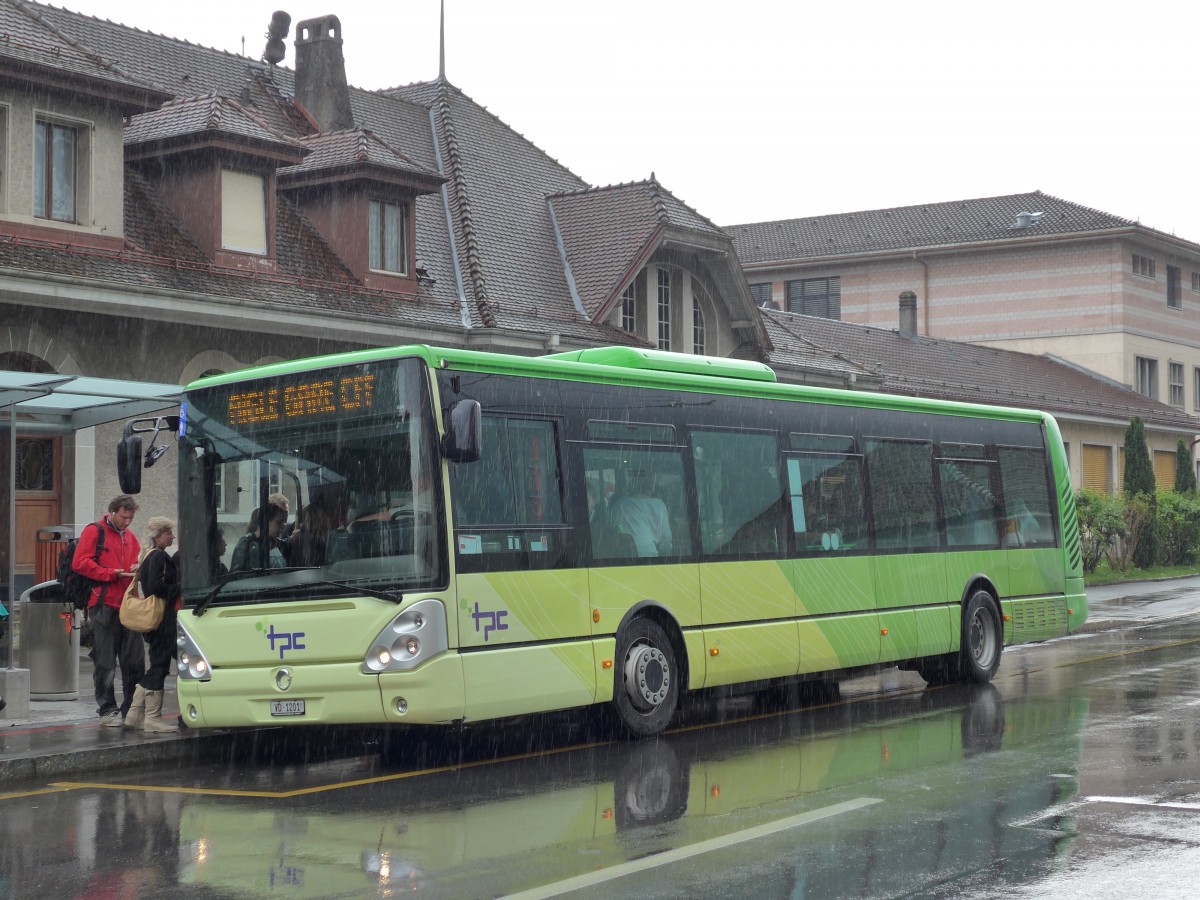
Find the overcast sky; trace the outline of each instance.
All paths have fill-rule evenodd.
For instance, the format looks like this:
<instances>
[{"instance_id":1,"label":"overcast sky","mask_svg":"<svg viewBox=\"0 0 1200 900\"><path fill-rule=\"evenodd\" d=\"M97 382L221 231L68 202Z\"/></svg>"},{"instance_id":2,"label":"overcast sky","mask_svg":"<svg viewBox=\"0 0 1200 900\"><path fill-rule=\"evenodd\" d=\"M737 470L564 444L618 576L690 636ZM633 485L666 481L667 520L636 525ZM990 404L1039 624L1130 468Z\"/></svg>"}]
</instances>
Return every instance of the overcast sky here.
<instances>
[{"instance_id":1,"label":"overcast sky","mask_svg":"<svg viewBox=\"0 0 1200 900\"><path fill-rule=\"evenodd\" d=\"M654 173L666 188L719 226L1039 190L1200 242L1200 201L1196 188L1196 51L1200 6L1195 0L1005 0L732 0L446 0L446 71L451 82L593 186L639 180ZM349 81L368 90L432 79L438 74L438 0L205 0L196 4L141 0L57 0L56 5L222 50L260 58L271 13L280 7L293 16L285 66L294 66L295 23L329 12L340 17Z\"/></svg>"}]
</instances>

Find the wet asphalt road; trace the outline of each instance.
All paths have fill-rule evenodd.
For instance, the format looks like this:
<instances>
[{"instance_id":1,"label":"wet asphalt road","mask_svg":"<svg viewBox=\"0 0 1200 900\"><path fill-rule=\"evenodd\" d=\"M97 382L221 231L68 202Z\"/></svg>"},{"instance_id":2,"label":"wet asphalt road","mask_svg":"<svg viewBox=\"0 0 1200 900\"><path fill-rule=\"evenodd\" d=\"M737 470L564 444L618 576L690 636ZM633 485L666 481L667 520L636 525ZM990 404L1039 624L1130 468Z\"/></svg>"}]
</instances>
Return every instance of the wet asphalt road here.
<instances>
[{"instance_id":1,"label":"wet asphalt road","mask_svg":"<svg viewBox=\"0 0 1200 900\"><path fill-rule=\"evenodd\" d=\"M577 714L454 733L319 733L254 750L238 744L227 761L183 769L114 773L92 782L32 785L0 797L0 897L383 897L401 893L453 898L506 896L835 898L840 897L1192 897L1200 874L1200 614L1200 583L1093 590L1093 631L1046 644L1008 649L996 682L982 688L927 689L916 675L894 671L842 684L840 691L776 691L731 698L705 698L663 739L632 744L610 741L589 715Z\"/></svg>"}]
</instances>

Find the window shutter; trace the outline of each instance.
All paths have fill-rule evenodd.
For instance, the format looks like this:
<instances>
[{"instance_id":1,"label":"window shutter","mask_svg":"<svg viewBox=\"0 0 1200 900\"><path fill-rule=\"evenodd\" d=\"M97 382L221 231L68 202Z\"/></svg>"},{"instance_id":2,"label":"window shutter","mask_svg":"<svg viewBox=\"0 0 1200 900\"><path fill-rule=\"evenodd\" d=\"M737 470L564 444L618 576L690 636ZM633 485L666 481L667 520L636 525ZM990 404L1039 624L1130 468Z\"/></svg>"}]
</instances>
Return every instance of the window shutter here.
<instances>
[{"instance_id":1,"label":"window shutter","mask_svg":"<svg viewBox=\"0 0 1200 900\"><path fill-rule=\"evenodd\" d=\"M1082 485L1084 489L1106 493L1111 493L1109 481L1110 450L1107 446L1083 445L1083 474Z\"/></svg>"},{"instance_id":2,"label":"window shutter","mask_svg":"<svg viewBox=\"0 0 1200 900\"><path fill-rule=\"evenodd\" d=\"M1154 454L1153 465L1156 487L1160 490L1171 490L1174 485L1176 470L1176 453L1172 451L1163 451L1155 450Z\"/></svg>"},{"instance_id":3,"label":"window shutter","mask_svg":"<svg viewBox=\"0 0 1200 900\"><path fill-rule=\"evenodd\" d=\"M226 170L222 170L222 249L263 255L267 255L267 242L265 181L263 176Z\"/></svg>"}]
</instances>

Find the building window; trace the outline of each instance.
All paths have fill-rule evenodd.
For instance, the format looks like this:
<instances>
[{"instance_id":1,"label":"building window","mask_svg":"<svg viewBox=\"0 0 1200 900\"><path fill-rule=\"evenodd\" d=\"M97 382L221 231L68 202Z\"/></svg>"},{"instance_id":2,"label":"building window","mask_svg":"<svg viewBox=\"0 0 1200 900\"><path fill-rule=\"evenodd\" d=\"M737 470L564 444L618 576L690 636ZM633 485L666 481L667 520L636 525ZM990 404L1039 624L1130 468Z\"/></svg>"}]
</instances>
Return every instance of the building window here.
<instances>
[{"instance_id":1,"label":"building window","mask_svg":"<svg viewBox=\"0 0 1200 900\"><path fill-rule=\"evenodd\" d=\"M621 294L620 319L620 328L629 333L636 333L636 284L631 282Z\"/></svg>"},{"instance_id":2,"label":"building window","mask_svg":"<svg viewBox=\"0 0 1200 900\"><path fill-rule=\"evenodd\" d=\"M657 347L662 350L671 350L671 284L670 273L668 269L658 268L657 273L657 295L658 325L657 334L658 340Z\"/></svg>"},{"instance_id":3,"label":"building window","mask_svg":"<svg viewBox=\"0 0 1200 900\"><path fill-rule=\"evenodd\" d=\"M1200 411L1200 367L1193 367L1193 386L1194 390L1193 395L1193 408Z\"/></svg>"},{"instance_id":4,"label":"building window","mask_svg":"<svg viewBox=\"0 0 1200 900\"><path fill-rule=\"evenodd\" d=\"M1132 270L1134 274L1152 279L1155 278L1155 261L1151 258L1145 257L1137 254L1133 254L1132 261Z\"/></svg>"},{"instance_id":5,"label":"building window","mask_svg":"<svg viewBox=\"0 0 1200 900\"><path fill-rule=\"evenodd\" d=\"M766 283L758 283L749 285L753 301L757 307L763 307L774 308L772 296L772 284L768 282Z\"/></svg>"},{"instance_id":6,"label":"building window","mask_svg":"<svg viewBox=\"0 0 1200 900\"><path fill-rule=\"evenodd\" d=\"M408 272L407 257L407 206L403 204L395 204L373 199L370 203L369 219L370 237L370 258L369 265L372 270L404 275Z\"/></svg>"},{"instance_id":7,"label":"building window","mask_svg":"<svg viewBox=\"0 0 1200 900\"><path fill-rule=\"evenodd\" d=\"M692 325L693 339L693 353L697 355L705 355L706 351L706 339L704 313L698 302L693 300L693 321Z\"/></svg>"},{"instance_id":8,"label":"building window","mask_svg":"<svg viewBox=\"0 0 1200 900\"><path fill-rule=\"evenodd\" d=\"M1157 384L1157 360L1140 357L1136 357L1136 391L1152 399L1158 399Z\"/></svg>"},{"instance_id":9,"label":"building window","mask_svg":"<svg viewBox=\"0 0 1200 900\"><path fill-rule=\"evenodd\" d=\"M1200 272L1193 271L1191 274L1191 290L1194 292L1200 292Z\"/></svg>"},{"instance_id":10,"label":"building window","mask_svg":"<svg viewBox=\"0 0 1200 900\"><path fill-rule=\"evenodd\" d=\"M1112 456L1111 447L1085 444L1082 447L1082 485L1084 489L1108 494L1112 493L1111 464Z\"/></svg>"},{"instance_id":11,"label":"building window","mask_svg":"<svg viewBox=\"0 0 1200 900\"><path fill-rule=\"evenodd\" d=\"M1185 404L1184 375L1184 363L1169 362L1169 401L1171 405L1182 409Z\"/></svg>"},{"instance_id":12,"label":"building window","mask_svg":"<svg viewBox=\"0 0 1200 900\"><path fill-rule=\"evenodd\" d=\"M833 319L840 319L840 276L832 276L791 281L786 283L787 308L790 312Z\"/></svg>"},{"instance_id":13,"label":"building window","mask_svg":"<svg viewBox=\"0 0 1200 900\"><path fill-rule=\"evenodd\" d=\"M1181 270L1178 266L1167 265L1167 298L1168 306L1177 309L1182 307L1181 290Z\"/></svg>"},{"instance_id":14,"label":"building window","mask_svg":"<svg viewBox=\"0 0 1200 900\"><path fill-rule=\"evenodd\" d=\"M47 121L38 121L36 125L34 158L34 213L36 217L71 223L76 221L76 165L77 133L75 128Z\"/></svg>"},{"instance_id":15,"label":"building window","mask_svg":"<svg viewBox=\"0 0 1200 900\"><path fill-rule=\"evenodd\" d=\"M221 204L221 247L226 250L261 255L267 255L267 214L265 178L259 175L223 169L221 181L222 189Z\"/></svg>"}]
</instances>

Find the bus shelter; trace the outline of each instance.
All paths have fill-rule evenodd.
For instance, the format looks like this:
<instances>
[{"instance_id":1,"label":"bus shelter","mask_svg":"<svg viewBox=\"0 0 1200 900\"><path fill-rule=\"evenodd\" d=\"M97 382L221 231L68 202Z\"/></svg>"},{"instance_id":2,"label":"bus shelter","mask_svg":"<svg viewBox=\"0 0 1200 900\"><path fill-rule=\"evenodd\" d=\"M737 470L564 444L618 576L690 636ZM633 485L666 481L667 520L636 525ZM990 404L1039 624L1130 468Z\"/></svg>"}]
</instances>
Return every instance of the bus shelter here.
<instances>
[{"instance_id":1,"label":"bus shelter","mask_svg":"<svg viewBox=\"0 0 1200 900\"><path fill-rule=\"evenodd\" d=\"M7 592L9 609L15 608L16 586L16 441L18 428L24 434L68 435L85 428L156 413L179 405L182 390L178 385L152 383L50 373L35 373L0 370L0 433L7 432L8 453L7 484L7 507L0 512L7 524ZM23 676L13 668L11 639L6 642L5 658L0 660L0 694L8 701L11 714L28 707L28 672Z\"/></svg>"}]
</instances>

